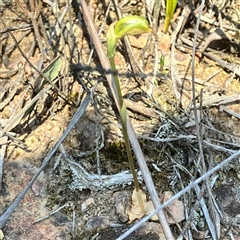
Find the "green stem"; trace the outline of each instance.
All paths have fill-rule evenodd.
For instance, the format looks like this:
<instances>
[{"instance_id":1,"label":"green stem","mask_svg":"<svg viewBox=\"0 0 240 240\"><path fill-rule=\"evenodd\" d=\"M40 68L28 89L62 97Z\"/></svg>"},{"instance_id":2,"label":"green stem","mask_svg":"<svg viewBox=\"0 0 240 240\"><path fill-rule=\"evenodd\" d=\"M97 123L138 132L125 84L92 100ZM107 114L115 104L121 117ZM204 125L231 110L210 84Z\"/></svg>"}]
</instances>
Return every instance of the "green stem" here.
<instances>
[{"instance_id":1,"label":"green stem","mask_svg":"<svg viewBox=\"0 0 240 240\"><path fill-rule=\"evenodd\" d=\"M115 66L114 56L108 56L110 62L111 68L111 69L113 72L114 80L116 87L119 101L120 109L122 108L123 104L123 99L121 91L119 79L117 73L116 64Z\"/></svg>"},{"instance_id":2,"label":"green stem","mask_svg":"<svg viewBox=\"0 0 240 240\"><path fill-rule=\"evenodd\" d=\"M132 157L130 143L127 131L127 123L126 106L122 96L119 79L117 74L116 71L117 70L116 67L114 59L114 57L109 57L109 59L112 71L114 72L114 79L116 86L119 102L119 106L120 116L122 124L122 130L125 143L126 147L129 164L131 171L133 175L134 182L136 190L137 191L141 190L140 189L139 183L138 181L136 172L134 166L134 162Z\"/></svg>"},{"instance_id":3,"label":"green stem","mask_svg":"<svg viewBox=\"0 0 240 240\"><path fill-rule=\"evenodd\" d=\"M128 16L121 19L116 23L112 23L109 27L107 34L107 53L113 73L115 83L119 102L119 111L122 124L122 130L125 143L126 147L129 164L132 173L135 186L138 200L141 211L144 213L145 211L138 181L136 171L135 173L134 163L131 152L131 148L127 130L127 112L126 105L123 99L121 91L120 84L114 59L117 42L119 39L127 35L134 35L144 33L149 33L153 31L149 26L148 22L145 18L138 16Z\"/></svg>"}]
</instances>

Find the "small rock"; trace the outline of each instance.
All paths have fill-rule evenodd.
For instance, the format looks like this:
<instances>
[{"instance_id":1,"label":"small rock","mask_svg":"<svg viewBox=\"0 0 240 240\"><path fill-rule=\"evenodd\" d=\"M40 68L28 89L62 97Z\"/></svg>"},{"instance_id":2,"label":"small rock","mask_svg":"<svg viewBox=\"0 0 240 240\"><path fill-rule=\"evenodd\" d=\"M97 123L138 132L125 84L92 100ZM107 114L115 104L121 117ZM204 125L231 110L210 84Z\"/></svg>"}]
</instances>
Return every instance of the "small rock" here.
<instances>
[{"instance_id":1,"label":"small rock","mask_svg":"<svg viewBox=\"0 0 240 240\"><path fill-rule=\"evenodd\" d=\"M129 219L128 214L127 214L130 208L131 203L131 199L129 193L126 191L120 191L122 192L118 192L114 193L115 202L116 214L117 214L120 221L123 222L123 223L128 221Z\"/></svg>"},{"instance_id":2,"label":"small rock","mask_svg":"<svg viewBox=\"0 0 240 240\"><path fill-rule=\"evenodd\" d=\"M92 229L101 228L105 228L109 226L109 220L106 218L99 216L95 216L91 218L87 221L86 227L87 225L87 228Z\"/></svg>"},{"instance_id":3,"label":"small rock","mask_svg":"<svg viewBox=\"0 0 240 240\"><path fill-rule=\"evenodd\" d=\"M34 182L31 188L35 196L38 197L40 194L40 186L38 182L36 182L38 181Z\"/></svg>"},{"instance_id":4,"label":"small rock","mask_svg":"<svg viewBox=\"0 0 240 240\"><path fill-rule=\"evenodd\" d=\"M167 220L169 224L173 224L177 222L177 223L185 219L184 210L183 202L178 200L174 200L171 204L168 205L166 209L167 209L168 214L166 214L167 216ZM163 193L162 200L164 203L173 197L173 195L170 191L166 191Z\"/></svg>"},{"instance_id":5,"label":"small rock","mask_svg":"<svg viewBox=\"0 0 240 240\"><path fill-rule=\"evenodd\" d=\"M89 208L87 207L91 207L90 206L95 204L95 202L93 198L88 198L88 199L84 201L81 205L81 209L83 213L84 212Z\"/></svg>"},{"instance_id":6,"label":"small rock","mask_svg":"<svg viewBox=\"0 0 240 240\"><path fill-rule=\"evenodd\" d=\"M145 239L150 239L150 236L147 234L151 234L155 237L151 239L160 239L164 240L166 239L162 228L160 224L158 223L151 222L147 222L140 227L136 233L139 237L137 238L140 239L140 237L144 237L145 235ZM148 235L148 238L146 238L146 235Z\"/></svg>"}]
</instances>

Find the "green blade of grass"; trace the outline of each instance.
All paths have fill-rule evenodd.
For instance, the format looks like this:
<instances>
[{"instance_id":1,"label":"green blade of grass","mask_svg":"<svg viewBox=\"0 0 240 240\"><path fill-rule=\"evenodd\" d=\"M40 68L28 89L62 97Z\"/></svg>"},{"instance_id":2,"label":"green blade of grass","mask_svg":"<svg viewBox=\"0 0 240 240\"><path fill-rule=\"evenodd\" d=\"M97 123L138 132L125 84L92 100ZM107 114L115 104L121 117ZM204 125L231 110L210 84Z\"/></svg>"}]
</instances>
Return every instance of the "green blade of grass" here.
<instances>
[{"instance_id":1,"label":"green blade of grass","mask_svg":"<svg viewBox=\"0 0 240 240\"><path fill-rule=\"evenodd\" d=\"M175 11L178 1L176 0L167 0L166 3L166 14L165 19L164 30L165 34L168 30L170 23L171 20Z\"/></svg>"}]
</instances>

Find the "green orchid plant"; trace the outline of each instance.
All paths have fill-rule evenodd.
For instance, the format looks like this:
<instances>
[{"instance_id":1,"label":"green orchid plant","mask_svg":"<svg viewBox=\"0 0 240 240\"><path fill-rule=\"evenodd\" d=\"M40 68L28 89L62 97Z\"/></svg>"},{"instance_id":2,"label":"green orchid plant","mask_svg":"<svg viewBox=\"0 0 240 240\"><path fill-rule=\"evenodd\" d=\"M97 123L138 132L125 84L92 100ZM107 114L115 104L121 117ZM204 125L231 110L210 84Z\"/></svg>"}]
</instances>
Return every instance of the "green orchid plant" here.
<instances>
[{"instance_id":1,"label":"green orchid plant","mask_svg":"<svg viewBox=\"0 0 240 240\"><path fill-rule=\"evenodd\" d=\"M164 27L164 32L166 33L168 30L170 23L171 20L175 11L178 1L176 0L166 0L166 13Z\"/></svg>"},{"instance_id":2,"label":"green orchid plant","mask_svg":"<svg viewBox=\"0 0 240 240\"><path fill-rule=\"evenodd\" d=\"M139 205L143 213L144 211L144 205L141 197L139 184L135 170L131 150L130 143L127 130L127 112L126 105L123 99L120 86L120 82L118 76L116 72L116 67L114 59L115 55L116 47L118 40L123 37L129 35L136 35L144 33L151 33L152 31L147 20L140 16L128 16L123 18L118 21L111 24L108 30L107 35L107 55L109 59L114 78L115 83L118 97L119 101L119 111L122 124L122 130L125 143L126 147L129 164L133 177L136 190L138 198Z\"/></svg>"}]
</instances>

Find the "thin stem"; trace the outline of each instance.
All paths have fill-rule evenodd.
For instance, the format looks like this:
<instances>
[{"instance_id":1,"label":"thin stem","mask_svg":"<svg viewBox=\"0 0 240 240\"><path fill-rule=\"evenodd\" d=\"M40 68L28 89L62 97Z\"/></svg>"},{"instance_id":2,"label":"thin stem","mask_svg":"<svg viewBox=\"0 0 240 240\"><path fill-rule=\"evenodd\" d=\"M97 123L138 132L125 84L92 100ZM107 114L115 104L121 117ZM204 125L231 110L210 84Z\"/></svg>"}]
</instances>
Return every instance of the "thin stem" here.
<instances>
[{"instance_id":1,"label":"thin stem","mask_svg":"<svg viewBox=\"0 0 240 240\"><path fill-rule=\"evenodd\" d=\"M137 191L140 189L139 184L135 170L134 165L133 159L132 157L130 144L127 131L126 112L126 110L125 103L124 103L121 91L120 84L118 76L116 72L116 67L114 59L114 57L109 57L109 59L112 71L114 72L114 79L116 86L118 96L119 100L120 109L120 116L121 118L123 135L127 151L128 161L129 159L129 165L132 172L135 186Z\"/></svg>"},{"instance_id":2,"label":"thin stem","mask_svg":"<svg viewBox=\"0 0 240 240\"><path fill-rule=\"evenodd\" d=\"M129 165L133 175L135 187L137 192L138 190L139 192L140 188L139 183L137 177L132 156L131 151L129 137L128 139L127 127L123 124L122 128L125 142L126 147L127 151L128 161L129 159Z\"/></svg>"},{"instance_id":3,"label":"thin stem","mask_svg":"<svg viewBox=\"0 0 240 240\"><path fill-rule=\"evenodd\" d=\"M126 106L122 96L119 79L117 74L116 71L116 67L114 59L114 57L109 57L111 68L113 72L114 79L116 86L119 102L119 108L120 116L122 124L122 130L125 143L126 147L129 164L130 169L132 173L135 187L138 195L137 195L140 207L143 213L145 211L142 198L139 193L140 188L139 183L137 177L136 170L135 172L134 162L132 157L130 143L127 130L127 121Z\"/></svg>"},{"instance_id":4,"label":"thin stem","mask_svg":"<svg viewBox=\"0 0 240 240\"><path fill-rule=\"evenodd\" d=\"M122 108L123 104L123 99L121 91L119 79L117 73L116 73L117 71L114 59L114 56L110 57L111 56L108 56L110 63L112 72L113 72L114 79L117 91L117 93L119 101L120 109Z\"/></svg>"}]
</instances>

